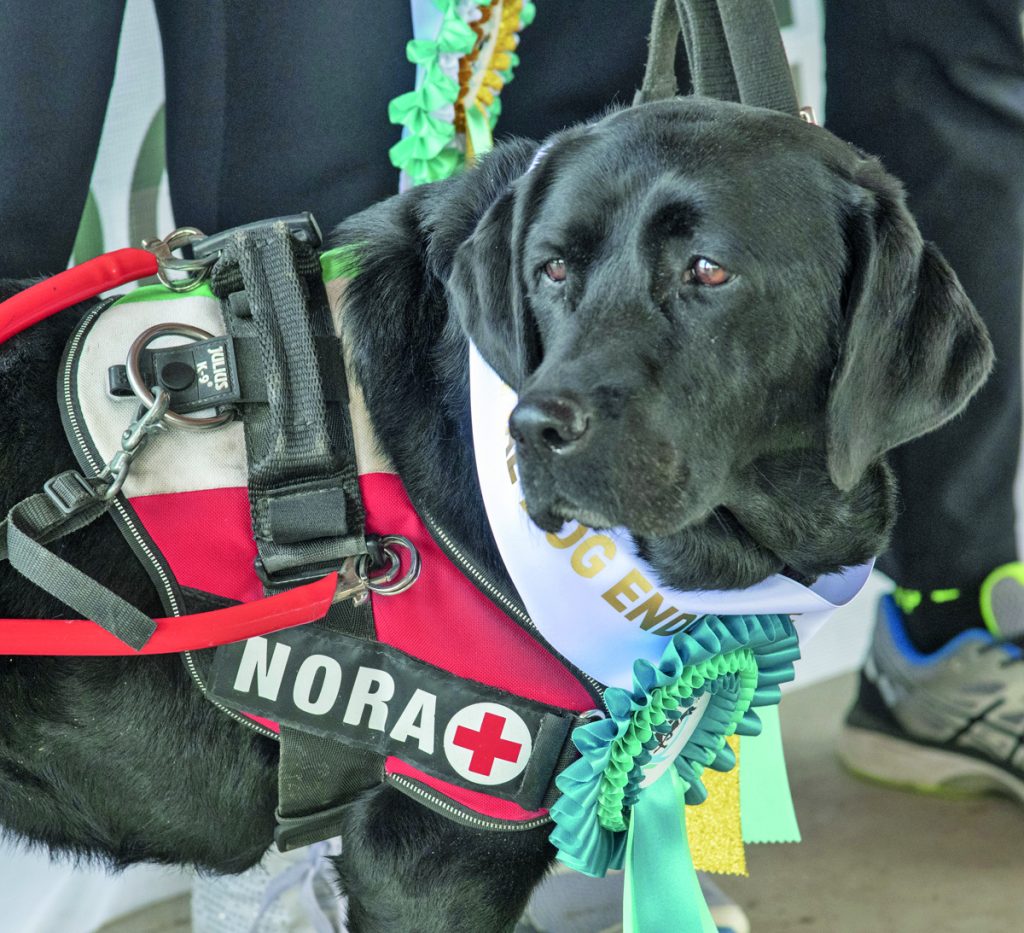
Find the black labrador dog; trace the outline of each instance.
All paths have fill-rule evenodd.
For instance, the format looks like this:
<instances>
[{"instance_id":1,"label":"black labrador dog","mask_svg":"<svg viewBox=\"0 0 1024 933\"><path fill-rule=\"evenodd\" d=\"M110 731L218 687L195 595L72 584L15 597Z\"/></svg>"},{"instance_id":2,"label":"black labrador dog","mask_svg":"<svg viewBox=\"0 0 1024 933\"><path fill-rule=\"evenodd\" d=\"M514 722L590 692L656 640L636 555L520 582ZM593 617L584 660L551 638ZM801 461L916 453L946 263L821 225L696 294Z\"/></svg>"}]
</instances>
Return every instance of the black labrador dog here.
<instances>
[{"instance_id":1,"label":"black labrador dog","mask_svg":"<svg viewBox=\"0 0 1024 933\"><path fill-rule=\"evenodd\" d=\"M360 273L347 290L346 337L377 433L416 504L424 507L498 578L503 574L476 485L468 419L467 338L521 395L512 423L530 516L544 529L558 529L565 520L628 528L664 583L681 588L745 587L779 571L804 581L880 552L894 515L895 490L884 452L942 423L961 409L990 368L993 353L980 320L945 261L919 236L898 184L873 160L818 128L770 111L696 98L629 108L555 136L542 147L518 140L501 146L461 176L397 196L346 221L333 233L332 245L359 244ZM225 717L199 695L178 658L80 659L0 658L0 822L9 832L55 849L104 858L117 867L139 861L192 864L219 872L237 872L257 862L273 838L277 747ZM462 828L383 785L351 805L338 869L354 931L498 933L510 929L553 858L545 828L503 835ZM0 346L0 496L5 510L73 463L52 396L58 357L76 315L71 310ZM161 613L157 595L110 522L102 520L58 545L64 556L151 614ZM0 616L50 616L68 612L6 567L0 567Z\"/></svg>"}]
</instances>

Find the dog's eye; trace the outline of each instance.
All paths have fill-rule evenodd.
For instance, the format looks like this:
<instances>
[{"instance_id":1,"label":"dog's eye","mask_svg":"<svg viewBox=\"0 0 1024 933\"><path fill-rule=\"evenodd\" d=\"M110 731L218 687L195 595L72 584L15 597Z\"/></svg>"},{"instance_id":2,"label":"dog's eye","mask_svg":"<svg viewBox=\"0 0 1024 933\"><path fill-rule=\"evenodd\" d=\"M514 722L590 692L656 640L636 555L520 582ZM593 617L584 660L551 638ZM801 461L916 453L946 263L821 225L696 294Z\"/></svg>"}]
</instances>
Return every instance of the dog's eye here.
<instances>
[{"instance_id":1,"label":"dog's eye","mask_svg":"<svg viewBox=\"0 0 1024 933\"><path fill-rule=\"evenodd\" d=\"M719 264L705 257L697 257L687 271L686 281L704 286L712 287L722 285L731 280L731 274Z\"/></svg>"},{"instance_id":2,"label":"dog's eye","mask_svg":"<svg viewBox=\"0 0 1024 933\"><path fill-rule=\"evenodd\" d=\"M548 279L554 283L559 284L565 281L567 276L567 267L565 261L559 257L548 261L544 266L543 270Z\"/></svg>"}]
</instances>

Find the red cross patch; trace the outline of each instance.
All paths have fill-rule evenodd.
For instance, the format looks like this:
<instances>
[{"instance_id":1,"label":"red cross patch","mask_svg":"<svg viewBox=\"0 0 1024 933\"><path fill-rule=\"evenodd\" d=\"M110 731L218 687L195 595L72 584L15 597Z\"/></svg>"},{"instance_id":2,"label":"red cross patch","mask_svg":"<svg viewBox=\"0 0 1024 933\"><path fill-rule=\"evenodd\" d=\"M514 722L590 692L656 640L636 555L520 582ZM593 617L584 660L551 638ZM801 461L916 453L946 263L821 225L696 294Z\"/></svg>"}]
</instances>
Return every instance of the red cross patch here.
<instances>
[{"instance_id":1,"label":"red cross patch","mask_svg":"<svg viewBox=\"0 0 1024 933\"><path fill-rule=\"evenodd\" d=\"M484 702L465 707L453 716L444 733L444 750L450 764L459 775L475 783L483 785L497 785L511 780L522 772L529 760L532 747L532 739L529 729L519 715L509 708L494 703Z\"/></svg>"}]
</instances>

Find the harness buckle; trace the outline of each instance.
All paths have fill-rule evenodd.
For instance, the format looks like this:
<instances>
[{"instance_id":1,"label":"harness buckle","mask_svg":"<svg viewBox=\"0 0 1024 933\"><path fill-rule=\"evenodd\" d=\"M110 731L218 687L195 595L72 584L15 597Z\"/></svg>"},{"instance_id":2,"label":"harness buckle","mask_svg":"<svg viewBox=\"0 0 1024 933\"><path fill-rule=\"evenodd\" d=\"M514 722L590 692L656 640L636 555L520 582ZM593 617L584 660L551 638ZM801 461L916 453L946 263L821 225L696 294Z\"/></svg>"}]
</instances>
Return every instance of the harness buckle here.
<instances>
[{"instance_id":1,"label":"harness buckle","mask_svg":"<svg viewBox=\"0 0 1024 933\"><path fill-rule=\"evenodd\" d=\"M63 515L69 517L74 515L86 508L103 500L103 494L80 473L75 470L69 470L52 477L43 484L43 491Z\"/></svg>"},{"instance_id":2,"label":"harness buckle","mask_svg":"<svg viewBox=\"0 0 1024 933\"><path fill-rule=\"evenodd\" d=\"M321 564L270 573L261 558L254 559L254 570L264 586L270 589L283 589L314 581L332 572L338 572L338 583L332 603L351 599L356 607L365 603L371 592L384 596L396 595L410 588L418 579L422 565L418 550L408 538L399 535L369 536L366 540L367 552L347 557L339 564ZM403 562L395 548L404 549L408 555L403 573Z\"/></svg>"},{"instance_id":3,"label":"harness buckle","mask_svg":"<svg viewBox=\"0 0 1024 933\"><path fill-rule=\"evenodd\" d=\"M318 580L333 572L338 573L338 585L332 602L336 603L351 598L355 605L361 605L369 595L369 582L365 573L366 554L349 556L341 562L340 566L336 563L317 564L273 572L268 571L262 559L258 556L254 561L254 569L259 579L268 590L288 589Z\"/></svg>"}]
</instances>

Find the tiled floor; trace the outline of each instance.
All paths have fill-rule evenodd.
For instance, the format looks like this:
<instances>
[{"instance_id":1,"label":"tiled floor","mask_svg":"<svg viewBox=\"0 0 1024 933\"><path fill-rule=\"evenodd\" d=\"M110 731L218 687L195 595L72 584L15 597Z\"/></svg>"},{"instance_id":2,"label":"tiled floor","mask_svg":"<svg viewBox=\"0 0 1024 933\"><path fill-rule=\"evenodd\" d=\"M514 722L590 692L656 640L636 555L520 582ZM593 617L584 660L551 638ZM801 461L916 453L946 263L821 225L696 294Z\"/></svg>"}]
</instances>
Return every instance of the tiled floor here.
<instances>
[{"instance_id":1,"label":"tiled floor","mask_svg":"<svg viewBox=\"0 0 1024 933\"><path fill-rule=\"evenodd\" d=\"M1024 887L1020 881L1024 858L1024 811L1010 801L997 798L954 800L931 798L869 785L842 772L831 749L839 718L854 688L852 674L792 694L783 701L783 725L793 793L804 839L800 846L759 846L748 852L751 878L730 880L722 885L747 908L754 933L998 933L1024 930Z\"/></svg>"}]
</instances>

